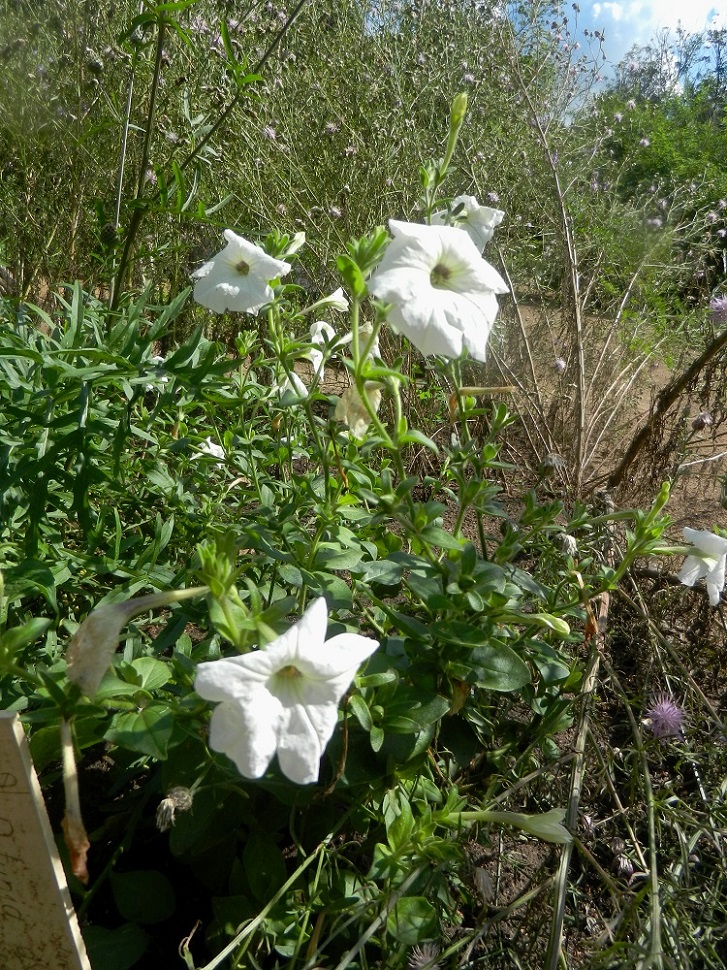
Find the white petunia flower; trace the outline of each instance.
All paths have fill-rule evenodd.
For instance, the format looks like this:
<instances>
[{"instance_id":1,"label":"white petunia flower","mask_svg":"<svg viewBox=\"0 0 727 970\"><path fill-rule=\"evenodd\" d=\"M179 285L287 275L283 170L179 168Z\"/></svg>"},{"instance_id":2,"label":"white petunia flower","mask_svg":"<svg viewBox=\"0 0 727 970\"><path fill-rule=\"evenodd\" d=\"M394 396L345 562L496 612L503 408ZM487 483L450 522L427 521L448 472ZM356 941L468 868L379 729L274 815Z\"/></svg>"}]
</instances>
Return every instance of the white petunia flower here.
<instances>
[{"instance_id":1,"label":"white petunia flower","mask_svg":"<svg viewBox=\"0 0 727 970\"><path fill-rule=\"evenodd\" d=\"M356 437L360 438L364 436L371 421L370 415L355 386L352 385L346 389L337 401L334 413L335 419L346 424L349 429ZM375 382L367 382L364 386L365 392L374 411L377 412L381 402L381 386Z\"/></svg>"},{"instance_id":2,"label":"white petunia flower","mask_svg":"<svg viewBox=\"0 0 727 970\"><path fill-rule=\"evenodd\" d=\"M291 270L290 264L266 255L263 249L239 236L230 230L225 230L226 247L191 275L197 281L194 288L194 300L217 313L232 311L255 313L264 305L272 300L274 294L268 282L287 273Z\"/></svg>"},{"instance_id":3,"label":"white petunia flower","mask_svg":"<svg viewBox=\"0 0 727 970\"><path fill-rule=\"evenodd\" d=\"M217 463L219 467L225 458L225 453L224 448L215 442L208 436L202 444L198 446L198 450L196 454L192 456L194 460L206 455L218 459Z\"/></svg>"},{"instance_id":4,"label":"white petunia flower","mask_svg":"<svg viewBox=\"0 0 727 970\"><path fill-rule=\"evenodd\" d=\"M283 398L287 395L296 400L303 400L308 397L308 389L303 381L294 371L289 374L285 374L281 380L275 382L273 388L277 391L279 396Z\"/></svg>"},{"instance_id":5,"label":"white petunia flower","mask_svg":"<svg viewBox=\"0 0 727 970\"><path fill-rule=\"evenodd\" d=\"M727 558L727 539L712 532L685 528L683 532L686 541L693 544L694 548L687 557L678 575L679 580L685 585L691 587L700 579L705 578L711 607L718 605L721 591L724 589Z\"/></svg>"},{"instance_id":6,"label":"white petunia flower","mask_svg":"<svg viewBox=\"0 0 727 970\"><path fill-rule=\"evenodd\" d=\"M341 312L348 310L349 306L349 302L344 293L343 289L340 287L327 297L323 298L318 304L318 307L327 306L334 310Z\"/></svg>"},{"instance_id":7,"label":"white petunia flower","mask_svg":"<svg viewBox=\"0 0 727 970\"><path fill-rule=\"evenodd\" d=\"M505 213L501 210L486 206L481 206L473 196L461 195L453 199L449 210L443 210L432 214L431 219L432 225L439 225L452 224L466 231L481 253L494 234L495 228L501 224ZM461 211L453 218L452 213L461 207Z\"/></svg>"},{"instance_id":8,"label":"white petunia flower","mask_svg":"<svg viewBox=\"0 0 727 970\"><path fill-rule=\"evenodd\" d=\"M434 354L456 359L465 348L476 360L485 361L488 338L498 311L496 294L508 292L508 288L496 270L482 258L475 245L465 232L455 227L418 225L391 220L389 224L393 237L380 264L371 276L368 289L377 298L393 305L389 315L389 322L395 330L402 332L426 356Z\"/></svg>"},{"instance_id":9,"label":"white petunia flower","mask_svg":"<svg viewBox=\"0 0 727 970\"><path fill-rule=\"evenodd\" d=\"M311 342L314 346L304 355L306 359L310 361L313 367L313 372L317 375L319 380L323 380L324 375L323 358L324 358L323 351L319 349L334 340L336 336L335 331L331 325L324 321L317 321L310 326L310 338Z\"/></svg>"},{"instance_id":10,"label":"white petunia flower","mask_svg":"<svg viewBox=\"0 0 727 970\"><path fill-rule=\"evenodd\" d=\"M377 641L357 634L343 633L325 641L327 614L325 599L319 597L305 612L299 621L286 632L259 650L237 657L199 664L194 688L203 699L219 702L211 717L209 743L212 748L227 755L246 778L261 778L276 753L281 771L294 783L305 784L318 781L320 760L337 724L338 705L360 666L379 646Z\"/></svg>"}]
</instances>

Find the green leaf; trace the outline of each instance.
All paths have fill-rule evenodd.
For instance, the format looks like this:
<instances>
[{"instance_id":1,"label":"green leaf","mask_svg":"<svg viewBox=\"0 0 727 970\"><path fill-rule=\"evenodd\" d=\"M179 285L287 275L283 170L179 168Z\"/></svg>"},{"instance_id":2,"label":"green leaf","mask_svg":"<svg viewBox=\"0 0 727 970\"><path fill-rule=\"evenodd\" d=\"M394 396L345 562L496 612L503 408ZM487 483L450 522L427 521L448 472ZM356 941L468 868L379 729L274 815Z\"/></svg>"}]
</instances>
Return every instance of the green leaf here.
<instances>
[{"instance_id":1,"label":"green leaf","mask_svg":"<svg viewBox=\"0 0 727 970\"><path fill-rule=\"evenodd\" d=\"M112 873L110 878L112 891L117 908L122 917L131 922L153 924L168 919L174 913L176 906L176 899L173 887L168 878L157 870L150 869L120 873Z\"/></svg>"},{"instance_id":2,"label":"green leaf","mask_svg":"<svg viewBox=\"0 0 727 970\"><path fill-rule=\"evenodd\" d=\"M366 292L366 284L363 275L355 261L346 255L340 255L337 259L337 265L338 269L351 291L356 297L360 298L364 296Z\"/></svg>"},{"instance_id":3,"label":"green leaf","mask_svg":"<svg viewBox=\"0 0 727 970\"><path fill-rule=\"evenodd\" d=\"M152 692L166 684L171 678L172 672L168 665L161 661L151 657L141 657L131 662L133 667L140 677L140 681L139 686L147 691Z\"/></svg>"},{"instance_id":4,"label":"green leaf","mask_svg":"<svg viewBox=\"0 0 727 970\"><path fill-rule=\"evenodd\" d=\"M45 618L34 618L19 627L5 631L0 641L2 650L11 655L26 646L35 642L51 626L52 620Z\"/></svg>"},{"instance_id":5,"label":"green leaf","mask_svg":"<svg viewBox=\"0 0 727 970\"><path fill-rule=\"evenodd\" d=\"M364 563L362 566L361 578L365 581L370 582L376 582L382 585L389 586L395 586L400 583L404 572L404 565L388 559Z\"/></svg>"},{"instance_id":6,"label":"green leaf","mask_svg":"<svg viewBox=\"0 0 727 970\"><path fill-rule=\"evenodd\" d=\"M478 668L481 672L478 683L480 687L496 691L508 692L517 690L531 682L531 674L529 669L522 659L509 647L502 643L488 644L475 648L471 656L472 665Z\"/></svg>"},{"instance_id":7,"label":"green leaf","mask_svg":"<svg viewBox=\"0 0 727 970\"><path fill-rule=\"evenodd\" d=\"M146 754L158 759L165 759L173 728L173 720L172 713L166 705L152 704L138 711L119 713L114 716L111 726L105 736L108 741L121 747Z\"/></svg>"},{"instance_id":8,"label":"green leaf","mask_svg":"<svg viewBox=\"0 0 727 970\"><path fill-rule=\"evenodd\" d=\"M399 798L399 812L387 828L387 840L392 851L406 848L409 844L412 833L414 829L414 820L410 805L406 797Z\"/></svg>"},{"instance_id":9,"label":"green leaf","mask_svg":"<svg viewBox=\"0 0 727 970\"><path fill-rule=\"evenodd\" d=\"M247 840L243 855L243 863L250 888L256 899L260 902L267 902L283 884L287 877L286 866L280 850L274 841L263 834L256 833Z\"/></svg>"},{"instance_id":10,"label":"green leaf","mask_svg":"<svg viewBox=\"0 0 727 970\"><path fill-rule=\"evenodd\" d=\"M503 615L499 618L501 623L508 624L516 624L528 626L536 626L549 629L561 637L566 637L570 635L570 628L567 622L563 619L546 613L528 614L511 612Z\"/></svg>"},{"instance_id":11,"label":"green leaf","mask_svg":"<svg viewBox=\"0 0 727 970\"><path fill-rule=\"evenodd\" d=\"M379 726L373 725L370 732L370 741L371 747L374 752L378 752L382 747L385 737L383 729Z\"/></svg>"},{"instance_id":12,"label":"green leaf","mask_svg":"<svg viewBox=\"0 0 727 970\"><path fill-rule=\"evenodd\" d=\"M411 946L437 937L439 929L436 911L426 898L417 896L399 898L389 913L387 919L387 931L395 939L404 945Z\"/></svg>"},{"instance_id":13,"label":"green leaf","mask_svg":"<svg viewBox=\"0 0 727 970\"><path fill-rule=\"evenodd\" d=\"M373 726L370 711L363 698L357 694L353 694L349 699L349 705L359 723L365 731L370 732Z\"/></svg>"},{"instance_id":14,"label":"green leaf","mask_svg":"<svg viewBox=\"0 0 727 970\"><path fill-rule=\"evenodd\" d=\"M93 967L105 970L128 970L135 965L146 950L149 943L149 935L140 927L132 923L127 923L113 930L104 927L91 925L83 927L83 936L89 959Z\"/></svg>"},{"instance_id":15,"label":"green leaf","mask_svg":"<svg viewBox=\"0 0 727 970\"><path fill-rule=\"evenodd\" d=\"M3 570L5 584L4 593L7 603L12 604L26 596L31 592L38 592L42 595L53 610L57 611L55 584L53 574L49 568L38 561L28 559L15 566L7 567Z\"/></svg>"}]
</instances>

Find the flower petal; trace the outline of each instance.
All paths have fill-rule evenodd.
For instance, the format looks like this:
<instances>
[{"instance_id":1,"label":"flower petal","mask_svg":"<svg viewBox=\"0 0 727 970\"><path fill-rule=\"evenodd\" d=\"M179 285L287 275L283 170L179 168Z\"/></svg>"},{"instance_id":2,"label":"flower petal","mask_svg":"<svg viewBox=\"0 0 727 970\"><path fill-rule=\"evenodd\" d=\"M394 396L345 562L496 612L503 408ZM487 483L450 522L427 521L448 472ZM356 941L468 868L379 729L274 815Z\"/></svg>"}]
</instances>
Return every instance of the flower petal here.
<instances>
[{"instance_id":1,"label":"flower petal","mask_svg":"<svg viewBox=\"0 0 727 970\"><path fill-rule=\"evenodd\" d=\"M288 710L283 731L279 735L277 748L278 762L282 772L292 781L299 784L309 784L318 780L320 768L320 759L337 723L337 709L335 705L316 707L300 704L292 707Z\"/></svg>"},{"instance_id":2,"label":"flower petal","mask_svg":"<svg viewBox=\"0 0 727 970\"><path fill-rule=\"evenodd\" d=\"M681 568L678 577L679 581L686 586L691 587L701 578L707 575L709 568L703 559L695 556L688 556Z\"/></svg>"},{"instance_id":3,"label":"flower petal","mask_svg":"<svg viewBox=\"0 0 727 970\"><path fill-rule=\"evenodd\" d=\"M259 778L264 774L276 751L279 722L282 718L282 712L279 705L271 704L266 697L262 703L244 708L234 701L223 702L213 712L210 724L209 744L213 750L226 754L234 763L243 776L249 778Z\"/></svg>"}]
</instances>

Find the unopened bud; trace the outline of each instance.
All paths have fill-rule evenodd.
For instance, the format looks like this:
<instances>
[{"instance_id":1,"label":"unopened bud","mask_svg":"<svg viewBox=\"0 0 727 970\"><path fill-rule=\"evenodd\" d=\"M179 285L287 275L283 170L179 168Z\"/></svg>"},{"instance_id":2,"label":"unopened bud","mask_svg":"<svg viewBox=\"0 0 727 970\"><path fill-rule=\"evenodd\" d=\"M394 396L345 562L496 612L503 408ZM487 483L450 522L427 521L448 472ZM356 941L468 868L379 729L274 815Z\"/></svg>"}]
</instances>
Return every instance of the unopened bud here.
<instances>
[{"instance_id":1,"label":"unopened bud","mask_svg":"<svg viewBox=\"0 0 727 970\"><path fill-rule=\"evenodd\" d=\"M464 120L466 114L468 102L468 96L466 92L460 92L455 97L452 104L450 120L451 128L456 131L460 128Z\"/></svg>"}]
</instances>

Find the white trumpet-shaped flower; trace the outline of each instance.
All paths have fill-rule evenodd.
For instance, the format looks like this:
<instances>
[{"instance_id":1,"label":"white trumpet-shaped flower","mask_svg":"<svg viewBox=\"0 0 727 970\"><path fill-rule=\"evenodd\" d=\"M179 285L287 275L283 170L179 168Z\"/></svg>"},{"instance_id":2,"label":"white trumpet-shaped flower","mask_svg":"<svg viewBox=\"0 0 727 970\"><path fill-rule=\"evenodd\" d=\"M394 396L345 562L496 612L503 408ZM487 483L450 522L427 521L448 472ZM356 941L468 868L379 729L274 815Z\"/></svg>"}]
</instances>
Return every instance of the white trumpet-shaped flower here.
<instances>
[{"instance_id":1,"label":"white trumpet-shaped flower","mask_svg":"<svg viewBox=\"0 0 727 970\"><path fill-rule=\"evenodd\" d=\"M482 258L476 246L463 230L447 226L428 226L391 220L389 224L393 237L381 262L369 280L369 290L377 298L392 305L388 320L394 329L403 333L425 356L435 354L455 359L466 349L476 360L485 361L488 338L498 311L496 295L508 292L507 286L496 270Z\"/></svg>"},{"instance_id":2,"label":"white trumpet-shaped flower","mask_svg":"<svg viewBox=\"0 0 727 970\"><path fill-rule=\"evenodd\" d=\"M343 312L349 309L349 302L343 290L340 286L332 293L318 302L318 308L326 306L339 312Z\"/></svg>"},{"instance_id":3,"label":"white trumpet-shaped flower","mask_svg":"<svg viewBox=\"0 0 727 970\"><path fill-rule=\"evenodd\" d=\"M469 236L481 253L494 234L495 229L502 221L505 213L501 210L479 204L474 196L461 195L453 199L449 210L442 210L432 214L431 219L432 225L453 225L464 230Z\"/></svg>"},{"instance_id":4,"label":"white trumpet-shaped flower","mask_svg":"<svg viewBox=\"0 0 727 970\"><path fill-rule=\"evenodd\" d=\"M306 352L305 356L311 363L313 368L313 372L317 375L319 380L323 380L324 374L324 368L323 364L324 356L323 352L320 348L335 339L336 335L335 331L331 325L324 321L315 321L310 328L310 340L312 345L311 349Z\"/></svg>"},{"instance_id":5,"label":"white trumpet-shaped flower","mask_svg":"<svg viewBox=\"0 0 727 970\"><path fill-rule=\"evenodd\" d=\"M318 780L320 759L337 724L338 705L360 666L379 646L378 641L356 634L342 633L326 641L327 615L325 600L320 597L289 630L259 650L237 657L199 664L194 688L203 699L219 703L211 717L209 741L211 748L227 755L246 778L261 778L276 753L281 771L294 783L307 784Z\"/></svg>"},{"instance_id":6,"label":"white trumpet-shaped flower","mask_svg":"<svg viewBox=\"0 0 727 970\"><path fill-rule=\"evenodd\" d=\"M221 466L225 458L225 452L223 447L212 440L210 435L198 446L198 449L192 458L197 459L204 456L208 456L217 459L217 465Z\"/></svg>"},{"instance_id":7,"label":"white trumpet-shaped flower","mask_svg":"<svg viewBox=\"0 0 727 970\"><path fill-rule=\"evenodd\" d=\"M270 256L260 247L239 236L231 230L225 230L226 247L191 275L195 281L194 300L217 313L233 311L254 313L273 299L273 291L268 282L288 273L291 268L290 264Z\"/></svg>"},{"instance_id":8,"label":"white trumpet-shaped flower","mask_svg":"<svg viewBox=\"0 0 727 970\"><path fill-rule=\"evenodd\" d=\"M727 539L712 532L685 528L683 532L685 540L694 546L687 557L678 575L679 580L685 585L691 587L700 579L705 578L711 606L716 606L719 602L721 593L725 585L725 575L727 559Z\"/></svg>"}]
</instances>

